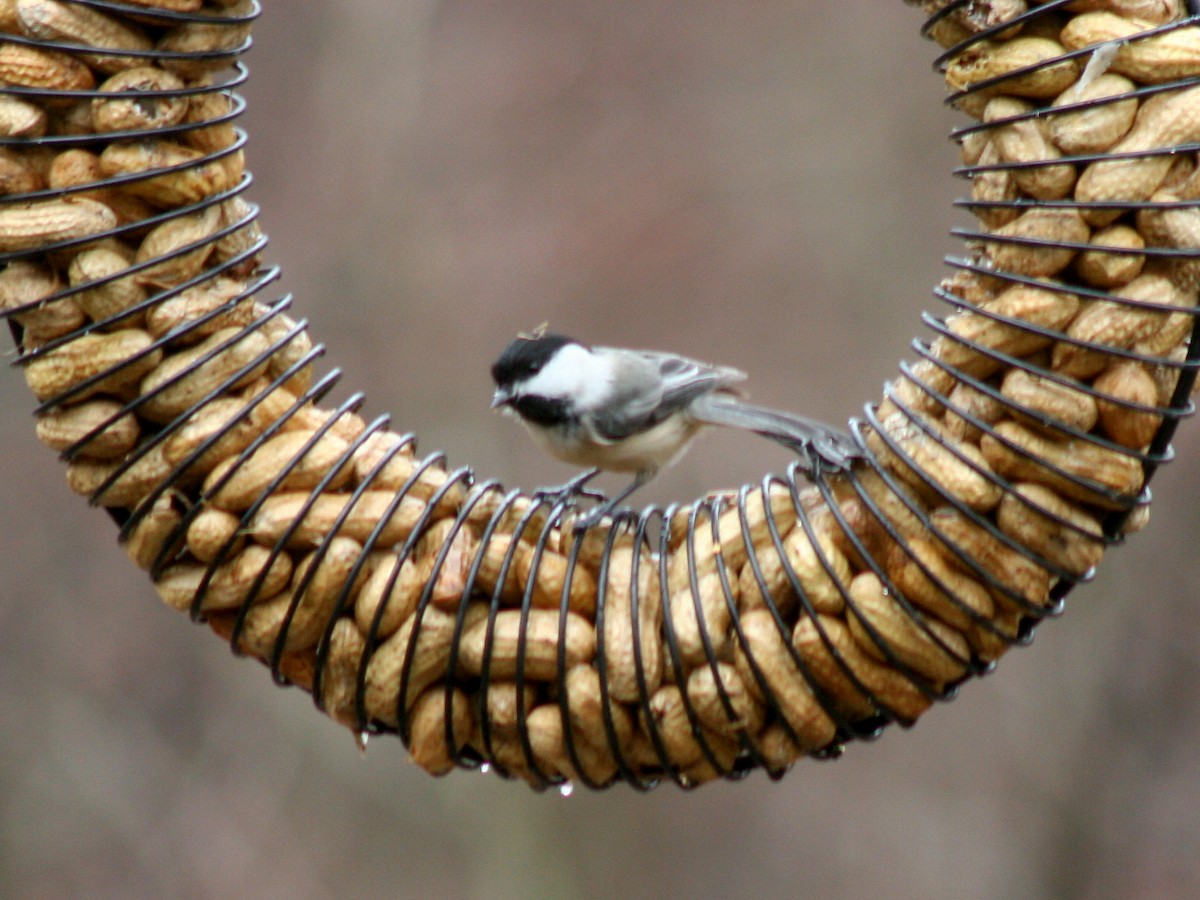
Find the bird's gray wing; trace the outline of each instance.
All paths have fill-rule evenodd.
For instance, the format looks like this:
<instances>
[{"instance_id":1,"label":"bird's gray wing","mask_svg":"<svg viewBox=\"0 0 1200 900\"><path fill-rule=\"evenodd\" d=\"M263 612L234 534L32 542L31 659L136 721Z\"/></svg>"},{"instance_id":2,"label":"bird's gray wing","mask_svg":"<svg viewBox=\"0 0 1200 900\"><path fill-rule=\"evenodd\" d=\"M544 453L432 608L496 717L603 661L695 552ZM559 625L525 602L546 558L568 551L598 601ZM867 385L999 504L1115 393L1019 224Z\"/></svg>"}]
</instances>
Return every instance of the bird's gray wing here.
<instances>
[{"instance_id":1,"label":"bird's gray wing","mask_svg":"<svg viewBox=\"0 0 1200 900\"><path fill-rule=\"evenodd\" d=\"M694 360L654 351L611 351L621 354L619 383L622 389L615 399L611 409L593 412L592 421L596 432L606 440L619 440L652 427L689 404L697 397L715 390L731 386L745 379L745 374L733 368L711 366ZM602 352L607 348L596 348Z\"/></svg>"},{"instance_id":2,"label":"bird's gray wing","mask_svg":"<svg viewBox=\"0 0 1200 900\"><path fill-rule=\"evenodd\" d=\"M730 367L712 366L692 359L647 351L642 355L656 365L663 383L663 395L662 406L672 412L692 402L697 396L728 388L747 379L746 373Z\"/></svg>"}]
</instances>

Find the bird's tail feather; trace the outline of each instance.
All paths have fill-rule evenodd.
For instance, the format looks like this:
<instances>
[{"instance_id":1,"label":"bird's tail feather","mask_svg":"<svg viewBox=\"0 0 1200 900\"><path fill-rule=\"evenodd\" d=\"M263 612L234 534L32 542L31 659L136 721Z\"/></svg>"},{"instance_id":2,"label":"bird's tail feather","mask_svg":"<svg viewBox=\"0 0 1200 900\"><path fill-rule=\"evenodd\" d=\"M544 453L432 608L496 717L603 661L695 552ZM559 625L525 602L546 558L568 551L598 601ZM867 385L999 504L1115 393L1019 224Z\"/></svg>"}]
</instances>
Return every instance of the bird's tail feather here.
<instances>
[{"instance_id":1,"label":"bird's tail feather","mask_svg":"<svg viewBox=\"0 0 1200 900\"><path fill-rule=\"evenodd\" d=\"M791 449L807 461L810 470L819 465L824 470L840 470L848 468L854 459L863 457L862 450L849 434L832 426L790 413L770 409L747 403L729 395L709 394L692 402L692 413L701 421L709 424L748 430Z\"/></svg>"}]
</instances>

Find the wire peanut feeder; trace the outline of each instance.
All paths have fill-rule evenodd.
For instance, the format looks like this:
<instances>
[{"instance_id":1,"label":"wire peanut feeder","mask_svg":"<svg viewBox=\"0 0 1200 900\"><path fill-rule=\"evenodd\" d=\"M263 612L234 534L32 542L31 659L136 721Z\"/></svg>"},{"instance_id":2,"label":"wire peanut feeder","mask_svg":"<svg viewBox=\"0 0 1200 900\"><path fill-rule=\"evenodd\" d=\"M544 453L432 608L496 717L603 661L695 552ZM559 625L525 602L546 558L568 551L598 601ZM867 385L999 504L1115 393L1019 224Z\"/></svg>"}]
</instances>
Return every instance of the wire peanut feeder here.
<instances>
[{"instance_id":1,"label":"wire peanut feeder","mask_svg":"<svg viewBox=\"0 0 1200 900\"><path fill-rule=\"evenodd\" d=\"M849 740L875 737L889 722L909 723L1023 640L1149 511L1148 479L1167 460L1178 419L1191 413L1198 344L1192 340L1200 275L1200 11L1175 0L920 2L955 106L975 120L956 131L971 195L958 202L977 218L937 295L951 311L923 317L931 334L851 429L867 457L849 471L803 480L797 466L730 494L616 517L575 535L573 500L523 494L416 451L415 439L359 417L360 394L331 409L320 405L340 376L314 374L322 349L289 314L289 299L261 299L279 272L266 266L237 127L254 0L137 0L131 3L20 1L0 15L0 295L37 408L37 435L65 459L70 487L111 512L130 558L149 573L161 598L268 665L276 680L309 690L323 711L358 734L396 732L430 773L485 766L539 788L571 781L599 789L621 779L641 790L668 778L685 788L760 768L776 778L801 756L834 757Z\"/></svg>"}]
</instances>

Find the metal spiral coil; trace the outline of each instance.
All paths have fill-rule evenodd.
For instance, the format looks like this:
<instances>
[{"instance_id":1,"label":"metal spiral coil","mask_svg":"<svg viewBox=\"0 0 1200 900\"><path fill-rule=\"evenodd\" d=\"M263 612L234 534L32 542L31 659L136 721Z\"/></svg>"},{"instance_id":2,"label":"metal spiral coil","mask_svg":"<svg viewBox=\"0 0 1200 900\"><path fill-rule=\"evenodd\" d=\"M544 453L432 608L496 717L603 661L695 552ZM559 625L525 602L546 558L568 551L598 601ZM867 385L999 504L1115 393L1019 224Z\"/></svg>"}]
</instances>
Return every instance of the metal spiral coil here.
<instances>
[{"instance_id":1,"label":"metal spiral coil","mask_svg":"<svg viewBox=\"0 0 1200 900\"><path fill-rule=\"evenodd\" d=\"M452 766L493 768L542 788L571 780L598 789L620 780L642 791L667 778L687 789L713 777L740 778L759 768L779 778L797 755L837 756L847 741L874 738L892 721L908 725L929 702L951 698L962 681L992 668L996 656L951 640L902 589L879 546L897 547L967 627L1002 645L1027 642L1040 619L1057 614L1073 585L1092 577L1022 543L922 469L909 444L890 432L874 403L850 427L866 459L847 472L816 471L809 485L799 462L736 493L663 509L627 510L575 539L569 528L577 503L507 491L464 467L450 471L442 454L415 459L398 484L388 468L414 454L415 436L391 434L387 417L355 423L364 398L358 392L318 419L237 516L237 526L203 563L186 606L193 620L208 620L235 650L262 658L279 684L300 683L320 707L361 735L390 732L413 744L416 696L441 689L440 740ZM1098 537L1073 519L1020 496L1016 484L942 436L915 407L912 393L1087 496L1103 511L1101 542L1119 544L1128 515L1151 498L1145 483L1172 454L1169 444L1180 419L1192 414L1200 345L1189 337L1185 356L1146 356L992 311L954 291L952 279L934 292L943 302L1016 331L1112 357L1137 360L1179 373L1169 404L1145 404L1115 396L1024 354L1010 354L955 331L948 317L923 316L935 338L912 343L920 363L903 363L883 400L958 464L1052 525L1089 541ZM307 339L305 322L290 320L288 296L272 302L154 389L125 396L114 411L59 452L68 463L85 457L93 440L129 416L144 424L144 437L88 491L91 503L105 505L128 545L155 534L142 563L156 583L187 561L189 530L269 443L312 412L340 380L338 369L313 382L307 374L324 350ZM155 338L134 354L40 401L39 416L68 406L123 371L193 343L276 281L280 270L258 263L267 239L256 231L258 208L246 203L241 215L195 242L5 311L25 369L86 337L105 334L227 274L245 283L223 303ZM1159 417L1161 424L1144 450L1056 421L1056 433L1140 465L1143 489L1130 496L1039 457L950 396L933 375L968 387L1014 418L1034 415L985 378L939 355L937 341L952 342L1003 371L1018 370L1122 409ZM161 100L221 95L230 109L217 118L142 129L0 137L0 147L69 149L172 138L235 121L246 106L235 91L249 75L239 59L250 38L199 51L111 48L2 33L0 46L11 44L92 57L133 57L149 65L232 66L223 79L144 94ZM119 312L32 344L16 319L252 232L238 250ZM899 707L841 646L789 558L789 534L805 542L847 614L880 651L878 665L902 678L914 703ZM949 677L933 677L871 622L821 537L833 528L862 573L872 573L921 639L942 654ZM326 438L342 435L342 451L300 489L306 492L232 604L214 602L260 519ZM240 199L252 183L247 173L234 185L111 228L1 253L0 264L52 258L111 239L138 239L154 228ZM814 743L754 645L738 596L741 573L763 599L787 666L792 666L831 729ZM250 375L266 372L265 383L224 426L206 435L129 504L105 502L211 404L242 389ZM601 747L571 725L580 696L569 652L573 589L585 575L595 583L593 617ZM393 666L394 706L381 716L372 665L403 627L384 629L391 598L436 522L446 524L420 581L401 658ZM213 165L241 152L247 137L238 129L232 142L175 165L0 197L0 215L7 208L119 189ZM943 574L914 551L896 515L909 516L954 556L952 565L1019 612L1017 628L1005 628L964 600ZM1036 603L987 561L961 549L927 501L1049 574L1049 596ZM64 2L158 31L195 24L243 29L260 13L258 2L194 14L102 0ZM334 680L336 646L356 614L355 596L382 556L394 562L362 635L353 676ZM965 178L1111 160L1195 154L1199 143L1144 150L1088 153L1028 162L971 163L955 170ZM1194 210L1200 201L1100 203L1016 196L1005 200L959 200L966 210ZM251 343L254 350L164 423L145 419L146 407L204 367ZM624 577L636 700L613 697L612 598ZM1070 0L1052 0L955 42L935 62L940 72L968 50L1063 11ZM726 673L739 652L746 690L762 699L763 717L794 752L775 754L743 722ZM958 107L1066 59L1089 60L1095 49L1086 47L971 84L946 98ZM1005 270L976 253L946 259L953 271L1012 286L1047 288L1047 279ZM552 678L530 675L532 616L547 608L557 615ZM961 228L953 231L973 249L993 245L1086 251L1094 245ZM0 95L47 105L111 100L101 89L64 90L8 84ZM1137 300L1077 282L1052 285L1086 301L1171 314L1196 310ZM291 401L247 440L233 440L223 473L204 463L287 387L299 385ZM319 615L304 605L338 552L341 537L359 547ZM550 765L529 722L535 704L559 711L562 765ZM1064 106L1059 111L1078 112L1200 84L1195 75ZM444 611L434 593L468 537L479 549L461 571L460 602ZM728 730L710 728L689 692L691 677L711 678ZM495 657L502 612L520 617L511 676L498 673ZM701 599L711 575L718 585L729 635L712 634ZM997 127L1040 119L1047 108L1036 104L1028 112L955 130L961 143ZM513 731L507 734L489 712L500 683L517 698ZM671 732L655 699L660 685L678 692L683 729ZM481 628L485 636L478 674L463 674L463 635ZM973 4L949 0L934 6L923 32L931 35ZM802 654L791 636L798 620L810 622L824 652ZM1198 249L1148 246L1136 251L1149 260L1196 260ZM1200 2L1191 0L1188 17L1131 38L1146 40L1200 22ZM268 607L276 617L268 641L256 645L247 635ZM433 663L421 658L437 617L449 617ZM472 733L457 730L459 694L471 696ZM692 762L681 766L674 747L680 733L696 743ZM339 504L320 534L311 523L333 493ZM495 572L484 578L485 550L507 541ZM796 599L796 614L784 613L773 594L779 584ZM700 651L685 646L680 623L696 622ZM365 455L370 461L347 492L344 473ZM281 570L289 571L290 591L264 591ZM661 627L661 660L650 660L646 641ZM921 478L927 499L919 502L903 469ZM726 558L730 546L745 550L740 573ZM553 556L564 560L552 583L543 562ZM881 536L874 544L863 536L864 522ZM780 576L767 575L768 556L778 561ZM355 515L370 500L373 522Z\"/></svg>"},{"instance_id":2,"label":"metal spiral coil","mask_svg":"<svg viewBox=\"0 0 1200 900\"><path fill-rule=\"evenodd\" d=\"M1150 407L1107 395L1086 384L1073 382L1070 386L1097 400L1161 416L1161 424L1144 453L1095 436L1064 427L1069 435L1139 460L1147 485L1158 467L1174 458L1170 443L1180 421L1196 412L1191 398L1200 364L1200 345L1194 340L1196 312L1192 311L1192 326L1184 359L1146 357L1128 350L1082 341L1073 341L1078 347L1175 369L1180 372L1169 404ZM1086 165L1095 162L1200 152L1200 143L1192 142L1153 150L1069 155L1053 161L962 166L954 174L970 179L987 171L1013 171L1065 163ZM1072 199L1032 202L1018 199L988 203L959 199L954 205L972 210L986 206L1018 210L1034 206L1079 210L1102 209L1125 211L1198 208L1200 201L1126 201L1119 203L1094 203ZM935 66L941 70L952 57L1016 24L1032 21L1067 6L1071 0L1053 0L952 47L936 59ZM1124 93L1059 106L1063 112L1081 111L1200 84L1200 77L1193 76L1135 89ZM1052 370L972 344L971 349L999 360L1005 367L1020 369L1060 383L1067 381ZM960 257L947 257L946 264L957 269L1002 278L1013 284L1036 284L1029 277L982 267L976 261ZM1110 497L1119 506L1104 522L1104 537L1113 544L1121 540L1121 527L1133 510L1126 498ZM1200 0L1186 0L1188 17L1141 33L1134 40L1145 40L1196 24L1200 14ZM960 142L972 134L1002 125L1038 118L1045 110L1035 109L1030 113L956 129L951 137ZM1073 284L1072 292L1091 299L1108 301L1132 308L1161 308L1104 291ZM1147 246L1140 251L1149 259L1196 259L1197 249ZM1011 409L1013 405L990 387L964 372L947 367L956 377ZM946 102L952 107L974 92L1004 84L1002 77L947 96ZM995 235L957 227L950 233L969 242L997 239ZM1063 579L1055 589L1056 600L1062 600L1080 579L1058 572ZM926 23L926 32L942 17L969 4L952 0ZM1089 58L1095 50L1085 47L1041 64L1046 66L1068 58ZM944 321L925 312L923 322L939 334L947 334ZM940 287L934 294L949 305L960 305L963 299ZM929 359L929 345L915 340L912 347L923 357ZM985 423L975 420L971 423L998 440L1004 440ZM1072 341L1058 332L1046 334L1054 339ZM1077 477L1059 469L1057 474L1070 480ZM1090 248L1067 243L1063 245L1080 251ZM1139 502L1150 503L1149 487ZM1023 322L1020 327L1037 332L1037 327ZM1025 69L1004 76L1010 78L1025 74ZM1008 237L1010 243L1023 243L1018 239Z\"/></svg>"}]
</instances>

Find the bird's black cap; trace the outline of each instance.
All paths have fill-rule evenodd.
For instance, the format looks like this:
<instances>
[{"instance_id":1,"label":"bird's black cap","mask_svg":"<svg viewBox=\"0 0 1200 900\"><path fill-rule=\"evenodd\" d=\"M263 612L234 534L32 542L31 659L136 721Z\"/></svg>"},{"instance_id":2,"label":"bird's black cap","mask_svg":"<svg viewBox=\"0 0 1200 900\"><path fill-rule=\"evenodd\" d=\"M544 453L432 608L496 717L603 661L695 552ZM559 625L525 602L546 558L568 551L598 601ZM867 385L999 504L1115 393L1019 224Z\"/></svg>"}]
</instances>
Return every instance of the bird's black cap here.
<instances>
[{"instance_id":1,"label":"bird's black cap","mask_svg":"<svg viewBox=\"0 0 1200 900\"><path fill-rule=\"evenodd\" d=\"M518 337L508 344L491 367L492 378L498 387L509 388L517 382L536 374L554 354L558 350L564 345L579 342L561 334L545 334L534 337Z\"/></svg>"}]
</instances>

